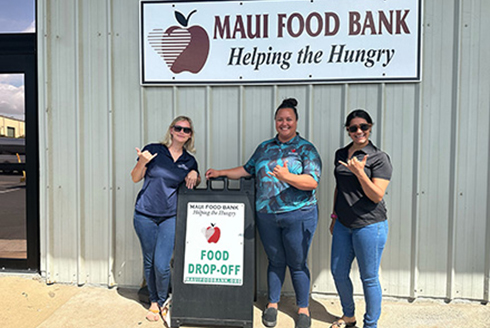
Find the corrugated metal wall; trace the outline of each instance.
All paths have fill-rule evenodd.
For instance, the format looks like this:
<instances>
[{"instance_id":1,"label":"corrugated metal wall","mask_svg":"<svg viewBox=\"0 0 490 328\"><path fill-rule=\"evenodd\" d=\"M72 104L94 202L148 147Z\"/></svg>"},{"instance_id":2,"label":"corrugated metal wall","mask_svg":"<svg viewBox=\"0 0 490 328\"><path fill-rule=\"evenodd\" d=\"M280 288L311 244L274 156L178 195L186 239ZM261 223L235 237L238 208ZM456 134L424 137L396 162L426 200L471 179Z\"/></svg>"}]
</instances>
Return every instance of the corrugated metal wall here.
<instances>
[{"instance_id":1,"label":"corrugated metal wall","mask_svg":"<svg viewBox=\"0 0 490 328\"><path fill-rule=\"evenodd\" d=\"M382 284L385 295L404 297L429 297L489 300L490 252L489 168L490 152L490 36L490 2L486 0L425 0L423 12L423 77L421 83L393 84L274 85L258 86L139 87L138 0L38 0L41 188L41 229L42 270L48 281L113 285L139 285L142 280L142 263L139 244L132 226L133 203L141 185L132 183L129 173L136 161L135 148L161 139L172 117L184 113L194 119L197 136L197 157L202 173L209 167L224 168L240 165L248 159L259 142L274 135L273 110L285 96L299 99L299 132L316 145L323 159L324 171L319 190L320 220L312 247L310 261L314 293L336 293L329 267L331 238L328 231L334 186L333 157L335 150L349 141L341 125L349 110L360 107L369 110L375 122L371 139L391 156L395 174L385 196L389 209L390 234L382 264ZM261 251L259 265L259 290L265 290L265 259ZM353 270L356 292L362 293L357 271ZM284 292L293 290L288 281Z\"/></svg>"}]
</instances>

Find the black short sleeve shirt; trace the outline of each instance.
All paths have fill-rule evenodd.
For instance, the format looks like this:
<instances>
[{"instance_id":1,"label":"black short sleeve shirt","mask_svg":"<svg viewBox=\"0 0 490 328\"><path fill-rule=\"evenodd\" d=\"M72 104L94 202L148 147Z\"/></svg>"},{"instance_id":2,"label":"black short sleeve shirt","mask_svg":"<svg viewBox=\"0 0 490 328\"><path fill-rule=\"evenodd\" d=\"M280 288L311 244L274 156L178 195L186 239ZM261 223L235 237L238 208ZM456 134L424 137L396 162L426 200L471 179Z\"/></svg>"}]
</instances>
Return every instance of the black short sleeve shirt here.
<instances>
[{"instance_id":1,"label":"black short sleeve shirt","mask_svg":"<svg viewBox=\"0 0 490 328\"><path fill-rule=\"evenodd\" d=\"M334 172L336 180L337 194L335 205L335 212L338 216L338 220L345 226L349 228L360 228L375 223L383 221L387 219L387 212L384 199L380 203L375 203L366 196L357 177L347 168L338 162L340 161L347 162L348 158L348 150L352 143L336 151L335 158L335 170ZM392 166L389 156L369 142L369 144L360 150L356 151L353 156L357 157L359 161L363 160L365 155L369 155L366 162L365 171L369 179L376 178L391 180L392 170Z\"/></svg>"}]
</instances>

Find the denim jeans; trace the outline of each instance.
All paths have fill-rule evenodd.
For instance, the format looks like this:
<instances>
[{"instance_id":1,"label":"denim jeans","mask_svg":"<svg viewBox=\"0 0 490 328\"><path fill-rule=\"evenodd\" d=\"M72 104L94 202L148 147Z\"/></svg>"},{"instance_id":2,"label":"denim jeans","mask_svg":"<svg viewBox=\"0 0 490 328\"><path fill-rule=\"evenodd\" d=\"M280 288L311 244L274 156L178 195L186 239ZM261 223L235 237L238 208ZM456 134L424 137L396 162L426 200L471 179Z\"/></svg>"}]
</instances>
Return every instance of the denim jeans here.
<instances>
[{"instance_id":1,"label":"denim jeans","mask_svg":"<svg viewBox=\"0 0 490 328\"><path fill-rule=\"evenodd\" d=\"M271 303L277 303L280 299L281 289L285 278L286 270L286 266L289 268L296 296L296 300L298 307L308 307L309 302L310 282L310 273L307 264L307 256L318 221L318 210L316 206L288 212L275 214L263 213L257 213L257 219L256 223L260 237L269 261L267 274L268 288L268 301Z\"/></svg>"},{"instance_id":2,"label":"denim jeans","mask_svg":"<svg viewBox=\"0 0 490 328\"><path fill-rule=\"evenodd\" d=\"M170 284L170 262L174 251L175 235L175 223L176 217L154 217L145 215L135 210L134 217L134 227L137 235L140 241L143 255L144 273L148 288L150 302L157 302L161 308L167 298Z\"/></svg>"},{"instance_id":3,"label":"denim jeans","mask_svg":"<svg viewBox=\"0 0 490 328\"><path fill-rule=\"evenodd\" d=\"M387 220L373 224L357 229L351 229L344 226L337 220L334 226L332 243L331 266L332 273L341 302L343 310L343 314L348 317L354 317L355 305L353 297L353 286L349 275L354 258L357 258L361 278L363 286L366 308L366 312L364 316L364 328L375 328L381 313L382 292L378 274L379 270L382 253L387 239L388 229L388 224Z\"/></svg>"}]
</instances>

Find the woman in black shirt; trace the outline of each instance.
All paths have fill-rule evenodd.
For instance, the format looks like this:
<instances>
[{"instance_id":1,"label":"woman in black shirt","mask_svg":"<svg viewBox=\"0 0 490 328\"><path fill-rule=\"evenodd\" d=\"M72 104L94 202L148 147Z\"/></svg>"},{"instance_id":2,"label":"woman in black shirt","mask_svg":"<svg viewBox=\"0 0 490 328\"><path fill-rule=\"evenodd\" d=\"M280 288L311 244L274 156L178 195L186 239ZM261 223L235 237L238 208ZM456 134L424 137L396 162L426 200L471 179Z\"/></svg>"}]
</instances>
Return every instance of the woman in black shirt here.
<instances>
[{"instance_id":1,"label":"woman in black shirt","mask_svg":"<svg viewBox=\"0 0 490 328\"><path fill-rule=\"evenodd\" d=\"M375 328L381 312L382 293L378 275L381 257L387 237L388 228L385 203L383 197L391 178L392 166L388 155L374 146L369 138L373 123L371 118L367 112L361 109L357 109L350 113L346 120L345 127L352 141L349 145L338 150L335 155L335 168L336 188L334 196L334 210L331 215L332 221L330 229L333 236L332 243L331 269L343 310L343 317L332 324L331 328L351 327L355 326L356 320L354 315L355 307L352 282L349 277L352 261L357 258L363 287L366 305L366 312L364 316L364 328Z\"/></svg>"}]
</instances>

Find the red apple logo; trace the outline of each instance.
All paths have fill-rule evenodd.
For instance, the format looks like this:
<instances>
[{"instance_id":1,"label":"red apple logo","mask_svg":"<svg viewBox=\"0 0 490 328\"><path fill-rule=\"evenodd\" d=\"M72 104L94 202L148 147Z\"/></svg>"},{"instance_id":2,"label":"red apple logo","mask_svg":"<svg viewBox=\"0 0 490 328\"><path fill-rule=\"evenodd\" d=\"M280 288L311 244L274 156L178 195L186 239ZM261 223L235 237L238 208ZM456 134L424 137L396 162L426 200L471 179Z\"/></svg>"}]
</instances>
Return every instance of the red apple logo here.
<instances>
[{"instance_id":1,"label":"red apple logo","mask_svg":"<svg viewBox=\"0 0 490 328\"><path fill-rule=\"evenodd\" d=\"M198 73L203 67L207 59L209 52L209 38L206 32L202 27L195 25L187 28L190 18L197 10L193 10L186 19L184 15L175 10L175 17L182 27L176 26L171 26L164 33L162 29L154 29L148 36L148 40L157 53L161 56L168 66L171 71L176 74L185 71L193 73Z\"/></svg>"},{"instance_id":2,"label":"red apple logo","mask_svg":"<svg viewBox=\"0 0 490 328\"><path fill-rule=\"evenodd\" d=\"M216 224L211 223L211 225L205 229L205 236L209 244L210 243L216 243L219 241L221 233L219 227L215 226Z\"/></svg>"}]
</instances>

